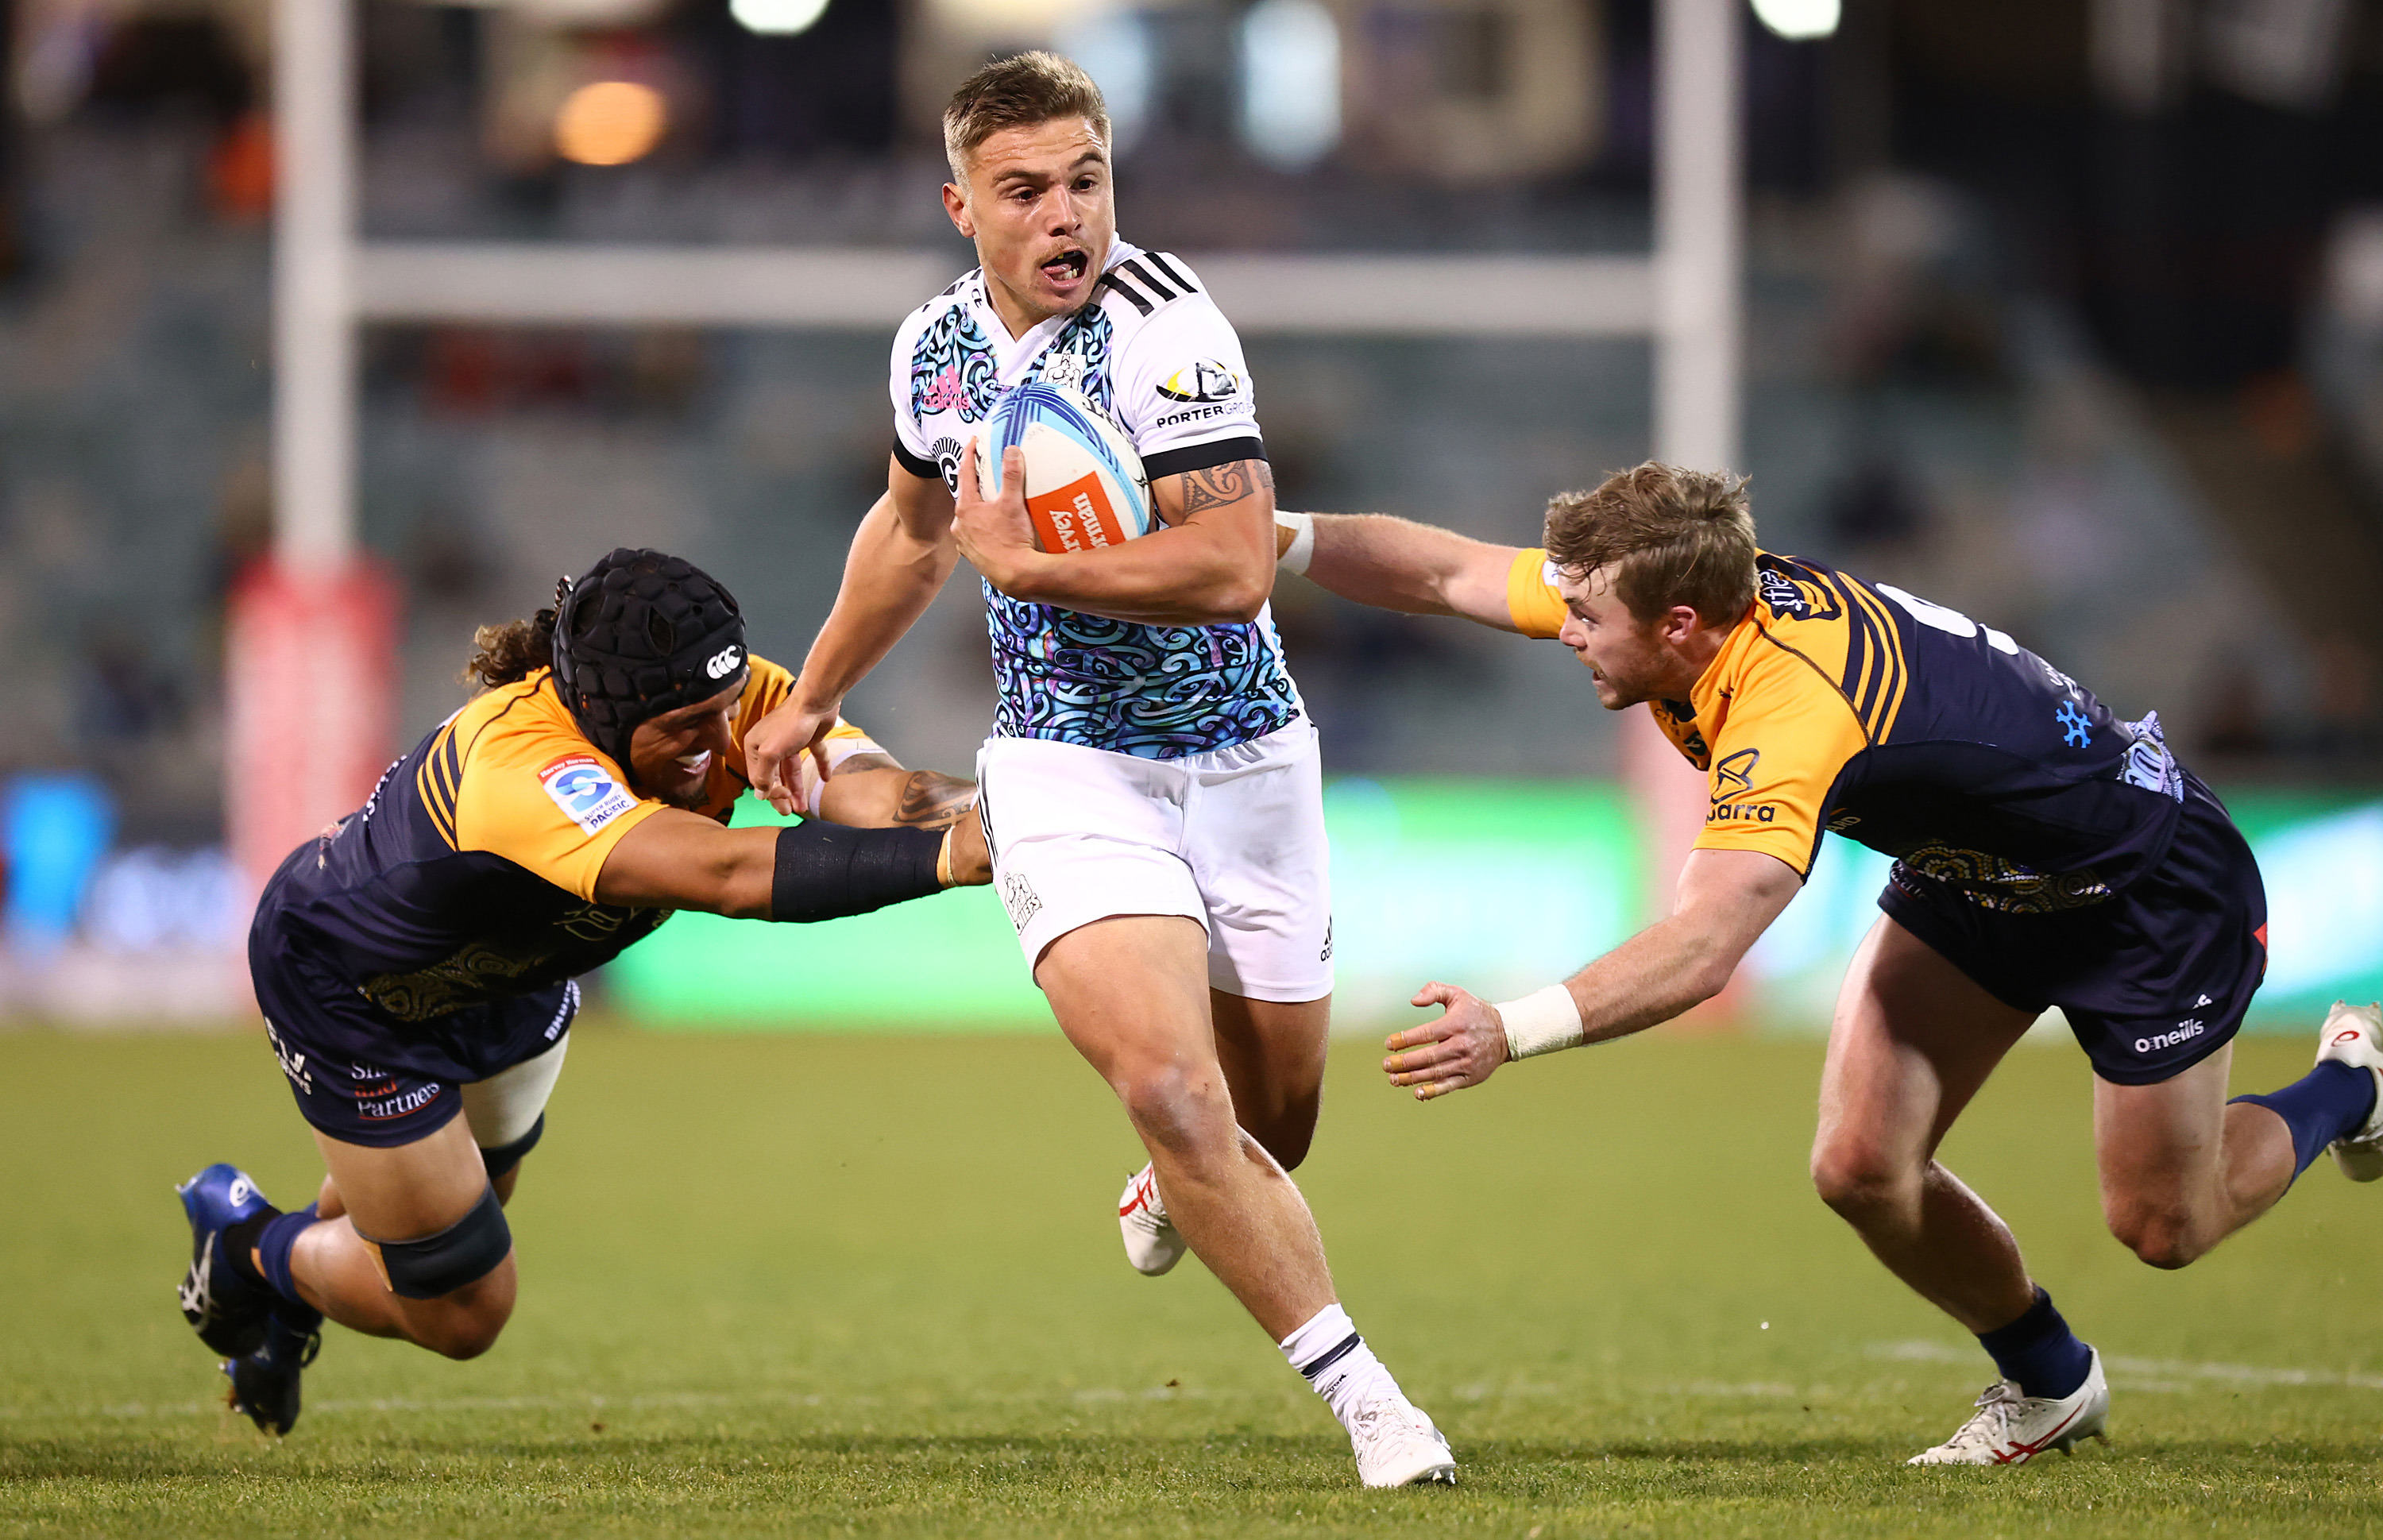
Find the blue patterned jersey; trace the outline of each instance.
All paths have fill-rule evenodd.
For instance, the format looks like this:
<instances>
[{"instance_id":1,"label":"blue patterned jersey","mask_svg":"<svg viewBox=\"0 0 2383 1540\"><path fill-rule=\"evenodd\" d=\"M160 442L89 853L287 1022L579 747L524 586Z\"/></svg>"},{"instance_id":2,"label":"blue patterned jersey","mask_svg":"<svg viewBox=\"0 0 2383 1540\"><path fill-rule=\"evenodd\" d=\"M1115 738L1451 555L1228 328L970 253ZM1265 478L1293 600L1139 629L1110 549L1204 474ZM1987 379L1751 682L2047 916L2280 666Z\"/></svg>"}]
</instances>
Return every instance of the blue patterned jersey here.
<instances>
[{"instance_id":1,"label":"blue patterned jersey","mask_svg":"<svg viewBox=\"0 0 2383 1540\"><path fill-rule=\"evenodd\" d=\"M940 475L955 488L963 449L1006 389L1031 380L1074 387L1109 413L1134 443L1151 480L1264 455L1244 357L1233 329L1180 259L1114 241L1093 302L1072 315L1051 318L1013 340L991 305L981 272L972 272L909 316L895 335L890 376L899 463L918 476ZM1010 598L984 585L998 696L994 735L1042 738L1160 759L1244 743L1293 722L1303 710L1267 607L1250 623L1169 627L1123 622Z\"/></svg>"}]
</instances>

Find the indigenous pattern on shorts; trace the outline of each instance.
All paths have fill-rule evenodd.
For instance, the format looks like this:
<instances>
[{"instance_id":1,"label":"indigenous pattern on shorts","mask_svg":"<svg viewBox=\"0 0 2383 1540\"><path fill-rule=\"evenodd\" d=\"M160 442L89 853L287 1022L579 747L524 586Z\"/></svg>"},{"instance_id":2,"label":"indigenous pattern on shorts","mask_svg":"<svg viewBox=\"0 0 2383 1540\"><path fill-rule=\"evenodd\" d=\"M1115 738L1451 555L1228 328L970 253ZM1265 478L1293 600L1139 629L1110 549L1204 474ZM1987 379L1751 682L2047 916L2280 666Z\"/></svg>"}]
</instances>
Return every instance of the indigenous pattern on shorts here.
<instances>
[{"instance_id":1,"label":"indigenous pattern on shorts","mask_svg":"<svg viewBox=\"0 0 2383 1540\"><path fill-rule=\"evenodd\" d=\"M983 584L998 699L994 735L1057 741L1143 758L1169 758L1247 742L1287 726L1301 709L1270 616L1249 623L1166 627L1120 621L1011 598ZM973 306L962 302L944 312L920 332L909 370L913 411L923 422L931 413L951 412L966 422L980 422L1000 400L994 348ZM1113 411L1112 350L1117 329L1105 306L1095 302L1059 330L1023 377L1076 388L1105 411ZM938 462L956 468L959 449L936 445Z\"/></svg>"}]
</instances>

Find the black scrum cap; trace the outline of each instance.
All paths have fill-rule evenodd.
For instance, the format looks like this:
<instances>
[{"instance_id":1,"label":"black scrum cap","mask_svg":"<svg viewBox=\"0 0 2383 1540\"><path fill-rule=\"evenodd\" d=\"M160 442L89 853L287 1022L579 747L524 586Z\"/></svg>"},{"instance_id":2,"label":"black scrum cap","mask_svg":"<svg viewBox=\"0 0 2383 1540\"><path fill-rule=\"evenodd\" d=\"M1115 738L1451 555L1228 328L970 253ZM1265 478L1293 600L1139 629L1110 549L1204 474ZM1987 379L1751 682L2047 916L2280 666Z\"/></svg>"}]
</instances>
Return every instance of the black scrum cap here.
<instances>
[{"instance_id":1,"label":"black scrum cap","mask_svg":"<svg viewBox=\"0 0 2383 1540\"><path fill-rule=\"evenodd\" d=\"M615 548L576 581L567 580L558 587L552 649L553 677L560 696L591 742L628 770L630 739L638 725L655 716L712 697L740 680L747 667L744 623L735 599L720 584L691 563L652 549Z\"/></svg>"}]
</instances>

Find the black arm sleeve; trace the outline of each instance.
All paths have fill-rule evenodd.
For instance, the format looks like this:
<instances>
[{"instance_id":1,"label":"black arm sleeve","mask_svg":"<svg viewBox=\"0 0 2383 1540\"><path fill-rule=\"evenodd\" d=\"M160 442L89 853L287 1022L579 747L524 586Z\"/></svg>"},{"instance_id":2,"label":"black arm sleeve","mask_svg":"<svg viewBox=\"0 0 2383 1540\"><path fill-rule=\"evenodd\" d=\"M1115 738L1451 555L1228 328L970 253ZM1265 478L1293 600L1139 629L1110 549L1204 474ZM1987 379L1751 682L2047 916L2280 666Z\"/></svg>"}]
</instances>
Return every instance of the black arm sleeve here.
<instances>
[{"instance_id":1,"label":"black arm sleeve","mask_svg":"<svg viewBox=\"0 0 2383 1540\"><path fill-rule=\"evenodd\" d=\"M813 922L870 912L887 906L941 891L936 870L944 833L905 827L858 829L814 819L783 829L776 842L771 918L777 921Z\"/></svg>"}]
</instances>

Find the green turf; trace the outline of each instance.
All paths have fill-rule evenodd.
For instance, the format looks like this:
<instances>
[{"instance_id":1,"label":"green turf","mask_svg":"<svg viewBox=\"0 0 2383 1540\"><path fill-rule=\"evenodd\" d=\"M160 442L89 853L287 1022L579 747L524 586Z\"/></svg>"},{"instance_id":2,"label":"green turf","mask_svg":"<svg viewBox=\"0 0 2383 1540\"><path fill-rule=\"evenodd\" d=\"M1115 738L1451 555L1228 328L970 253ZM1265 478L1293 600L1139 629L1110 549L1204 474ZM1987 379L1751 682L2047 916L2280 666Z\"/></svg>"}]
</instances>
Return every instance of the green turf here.
<instances>
[{"instance_id":1,"label":"green turf","mask_svg":"<svg viewBox=\"0 0 2383 1540\"><path fill-rule=\"evenodd\" d=\"M208 1159L238 1159L287 1203L308 1195L318 1168L262 1039L0 1037L0 1534L2373 1534L2383 1529L2383 1344L2375 1326L2383 1198L2320 1166L2272 1217L2183 1274L2148 1271L2102 1234L2091 1171L2087 1072L2072 1049L2022 1049L1950 1142L1951 1162L2004 1209L2071 1318L2114 1359L2114 1443L2015 1471L1909 1472L1900 1458L1951 1429L1987 1374L1972 1345L1887 1279L1804 1185L1815 1045L1651 1040L1534 1063L1449 1103L1417 1107L1377 1082L1362 1044L1338 1050L1319 1151L1303 1173L1353 1315L1465 1461L1458 1491L1363 1492L1326 1412L1196 1263L1155 1282L1125 1268L1106 1206L1138 1153L1105 1090L1056 1039L662 1038L590 1027L580 1037L516 1204L522 1306L497 1350L468 1365L332 1332L296 1435L277 1447L218 1411L212 1366L170 1304L185 1243L170 1184ZM2264 1087L2301 1071L2303 1045L2246 1043L2237 1080Z\"/></svg>"}]
</instances>

